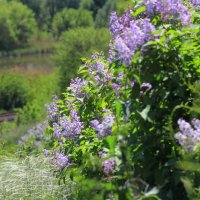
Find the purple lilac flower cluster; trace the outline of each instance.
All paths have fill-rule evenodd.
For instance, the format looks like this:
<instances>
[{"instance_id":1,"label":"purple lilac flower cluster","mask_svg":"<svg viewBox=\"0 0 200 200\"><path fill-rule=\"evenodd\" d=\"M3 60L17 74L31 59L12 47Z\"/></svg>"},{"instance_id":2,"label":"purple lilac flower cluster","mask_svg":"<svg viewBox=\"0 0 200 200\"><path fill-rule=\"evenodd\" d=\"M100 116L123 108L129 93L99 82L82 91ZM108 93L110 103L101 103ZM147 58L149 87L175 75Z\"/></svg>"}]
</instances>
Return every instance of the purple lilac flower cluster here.
<instances>
[{"instance_id":1,"label":"purple lilac flower cluster","mask_svg":"<svg viewBox=\"0 0 200 200\"><path fill-rule=\"evenodd\" d=\"M113 38L110 45L110 59L111 61L120 60L121 63L125 63L127 66L130 65L131 61L132 58L135 53L136 49L137 49L147 42L153 39L154 37L155 36L150 33L155 30L155 28L151 23L149 18L134 20L132 16L131 15L130 11L126 11L126 12L122 17L118 17L115 12L111 14L110 23L110 29L111 33L113 36Z\"/></svg>"},{"instance_id":2,"label":"purple lilac flower cluster","mask_svg":"<svg viewBox=\"0 0 200 200\"><path fill-rule=\"evenodd\" d=\"M93 129L94 128L97 132L97 136L99 139L103 139L105 137L109 135L111 135L112 131L112 127L114 122L115 116L109 113L103 120L101 124L100 121L96 120L92 120L90 123Z\"/></svg>"},{"instance_id":3,"label":"purple lilac flower cluster","mask_svg":"<svg viewBox=\"0 0 200 200\"><path fill-rule=\"evenodd\" d=\"M78 115L76 110L74 109L73 108L70 112L70 115L71 119L65 116L60 117L58 123L53 123L53 127L55 136L56 136L59 141L62 136L67 138L70 139L74 139L79 133L80 135L81 129L82 131L83 125L81 121L80 123L80 117Z\"/></svg>"},{"instance_id":4,"label":"purple lilac flower cluster","mask_svg":"<svg viewBox=\"0 0 200 200\"><path fill-rule=\"evenodd\" d=\"M125 13L122 17L118 17L116 12L112 12L110 18L110 31L113 36L117 35L122 33L124 29L130 26L130 21L134 20L133 19L132 15L131 10L129 7L125 12Z\"/></svg>"},{"instance_id":5,"label":"purple lilac flower cluster","mask_svg":"<svg viewBox=\"0 0 200 200\"><path fill-rule=\"evenodd\" d=\"M142 83L141 88L143 88L147 90L150 90L152 87L153 86L149 83Z\"/></svg>"},{"instance_id":6,"label":"purple lilac flower cluster","mask_svg":"<svg viewBox=\"0 0 200 200\"><path fill-rule=\"evenodd\" d=\"M188 2L192 4L193 5L195 10L199 10L200 8L200 0L189 0Z\"/></svg>"},{"instance_id":7,"label":"purple lilac flower cluster","mask_svg":"<svg viewBox=\"0 0 200 200\"><path fill-rule=\"evenodd\" d=\"M34 143L33 144L35 148L39 148L41 144L41 140L46 139L45 136L45 131L47 127L47 122L42 123L44 124L39 123L37 126L33 128L28 130L26 135L23 135L19 141L18 142L19 144L23 144L33 139L34 139Z\"/></svg>"},{"instance_id":8,"label":"purple lilac flower cluster","mask_svg":"<svg viewBox=\"0 0 200 200\"><path fill-rule=\"evenodd\" d=\"M182 0L145 0L144 3L147 8L147 14L152 14L155 12L156 12L160 13L163 21L166 21L172 18L177 20L181 21L182 25L185 26L189 25L190 24L191 16L188 9L184 5Z\"/></svg>"},{"instance_id":9,"label":"purple lilac flower cluster","mask_svg":"<svg viewBox=\"0 0 200 200\"><path fill-rule=\"evenodd\" d=\"M196 149L195 148L199 143L200 145L200 120L199 120L195 118L191 121L191 124L182 119L179 119L178 122L179 127L180 131L175 134L175 138L177 139L179 143L187 152L190 152Z\"/></svg>"},{"instance_id":10,"label":"purple lilac flower cluster","mask_svg":"<svg viewBox=\"0 0 200 200\"><path fill-rule=\"evenodd\" d=\"M49 120L50 121L57 121L59 118L59 111L57 103L58 97L56 96L54 96L53 100L50 104L50 105L45 107L47 107L47 112Z\"/></svg>"},{"instance_id":11,"label":"purple lilac flower cluster","mask_svg":"<svg viewBox=\"0 0 200 200\"><path fill-rule=\"evenodd\" d=\"M71 80L70 87L71 93L78 98L84 98L86 95L86 91L85 93L84 88L87 84L87 81L84 80L78 77L76 78Z\"/></svg>"},{"instance_id":12,"label":"purple lilac flower cluster","mask_svg":"<svg viewBox=\"0 0 200 200\"><path fill-rule=\"evenodd\" d=\"M69 159L68 156L67 156L62 153L56 153L55 158L54 156L51 160L51 162L54 166L56 170L57 171L58 171L65 167L69 167L71 164Z\"/></svg>"},{"instance_id":13,"label":"purple lilac flower cluster","mask_svg":"<svg viewBox=\"0 0 200 200\"><path fill-rule=\"evenodd\" d=\"M107 175L111 175L109 174L113 173L114 170L116 166L116 163L115 158L112 158L105 160L103 164L103 172Z\"/></svg>"},{"instance_id":14,"label":"purple lilac flower cluster","mask_svg":"<svg viewBox=\"0 0 200 200\"><path fill-rule=\"evenodd\" d=\"M109 81L110 82L113 78L113 74L109 72L109 68L107 67L105 63L99 60L95 60L97 61L93 61L93 62L88 64L88 70L91 75L94 76L95 80L97 81L97 85L107 85Z\"/></svg>"}]
</instances>

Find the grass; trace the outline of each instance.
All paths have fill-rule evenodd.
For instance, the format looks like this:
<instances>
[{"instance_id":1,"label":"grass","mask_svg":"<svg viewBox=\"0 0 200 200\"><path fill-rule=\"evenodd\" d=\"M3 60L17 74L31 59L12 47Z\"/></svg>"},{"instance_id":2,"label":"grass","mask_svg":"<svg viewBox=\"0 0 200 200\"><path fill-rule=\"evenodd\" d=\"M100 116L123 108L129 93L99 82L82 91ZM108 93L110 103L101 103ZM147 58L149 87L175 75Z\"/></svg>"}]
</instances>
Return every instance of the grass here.
<instances>
[{"instance_id":1,"label":"grass","mask_svg":"<svg viewBox=\"0 0 200 200\"><path fill-rule=\"evenodd\" d=\"M73 183L69 180L66 181L66 184L58 185L58 180L53 174L53 169L47 158L45 158L42 156L34 157L32 156L22 160L14 158L0 157L0 199L5 200L45 200L62 200L69 199L73 185Z\"/></svg>"}]
</instances>

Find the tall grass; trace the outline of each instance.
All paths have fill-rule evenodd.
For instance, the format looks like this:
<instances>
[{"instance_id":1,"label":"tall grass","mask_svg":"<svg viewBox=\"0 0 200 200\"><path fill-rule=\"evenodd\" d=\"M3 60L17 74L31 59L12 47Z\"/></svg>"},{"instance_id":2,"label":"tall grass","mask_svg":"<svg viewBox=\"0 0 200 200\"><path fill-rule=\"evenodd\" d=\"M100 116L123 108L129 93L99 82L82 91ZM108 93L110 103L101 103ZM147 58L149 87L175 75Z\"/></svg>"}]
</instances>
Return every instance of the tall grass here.
<instances>
[{"instance_id":1,"label":"tall grass","mask_svg":"<svg viewBox=\"0 0 200 200\"><path fill-rule=\"evenodd\" d=\"M71 190L73 185L68 179L65 185L58 185L58 180L53 174L53 169L49 162L46 158L40 156L36 157L31 156L23 160L16 159L5 157L0 157L0 200L59 200L70 199Z\"/></svg>"}]
</instances>

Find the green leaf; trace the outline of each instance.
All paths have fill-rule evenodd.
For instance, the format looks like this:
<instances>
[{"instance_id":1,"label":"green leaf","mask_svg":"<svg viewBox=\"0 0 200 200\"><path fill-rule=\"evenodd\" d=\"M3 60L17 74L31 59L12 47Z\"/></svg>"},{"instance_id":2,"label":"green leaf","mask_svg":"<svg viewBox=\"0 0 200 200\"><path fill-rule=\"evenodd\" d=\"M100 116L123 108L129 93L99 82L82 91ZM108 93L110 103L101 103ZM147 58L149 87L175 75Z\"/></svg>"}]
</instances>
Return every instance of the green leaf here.
<instances>
[{"instance_id":1,"label":"green leaf","mask_svg":"<svg viewBox=\"0 0 200 200\"><path fill-rule=\"evenodd\" d=\"M108 143L111 154L114 154L115 150L116 141L116 137L110 136L106 138L107 143Z\"/></svg>"},{"instance_id":2,"label":"green leaf","mask_svg":"<svg viewBox=\"0 0 200 200\"><path fill-rule=\"evenodd\" d=\"M136 17L137 16L146 10L146 6L141 6L143 7L139 7L134 13L133 16Z\"/></svg>"},{"instance_id":3,"label":"green leaf","mask_svg":"<svg viewBox=\"0 0 200 200\"><path fill-rule=\"evenodd\" d=\"M148 118L148 114L150 110L151 106L149 105L147 105L145 109L142 110L142 112L138 112L144 120L147 120Z\"/></svg>"},{"instance_id":4,"label":"green leaf","mask_svg":"<svg viewBox=\"0 0 200 200\"><path fill-rule=\"evenodd\" d=\"M182 183L183 182L186 192L187 190L188 195L192 195L193 191L193 186L191 182L188 178L184 177L182 178L181 179Z\"/></svg>"},{"instance_id":5,"label":"green leaf","mask_svg":"<svg viewBox=\"0 0 200 200\"><path fill-rule=\"evenodd\" d=\"M122 110L122 106L120 102L118 100L116 103L116 116L119 117L120 117L121 112Z\"/></svg>"}]
</instances>

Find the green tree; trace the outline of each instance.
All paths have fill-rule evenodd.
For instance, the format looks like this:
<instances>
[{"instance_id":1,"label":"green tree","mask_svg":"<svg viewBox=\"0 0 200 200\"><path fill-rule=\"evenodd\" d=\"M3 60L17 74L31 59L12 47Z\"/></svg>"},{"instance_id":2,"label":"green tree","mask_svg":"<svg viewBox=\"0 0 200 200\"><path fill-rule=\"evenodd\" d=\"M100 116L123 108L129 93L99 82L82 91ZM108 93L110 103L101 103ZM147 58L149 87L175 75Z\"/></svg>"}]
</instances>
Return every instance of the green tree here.
<instances>
[{"instance_id":1,"label":"green tree","mask_svg":"<svg viewBox=\"0 0 200 200\"><path fill-rule=\"evenodd\" d=\"M8 49L11 45L12 44L16 42L16 38L17 39L13 29L12 28L12 24L10 19L9 18L9 11L7 6L5 2L1 1L0 2L0 31L1 29L0 38L0 49Z\"/></svg>"},{"instance_id":2,"label":"green tree","mask_svg":"<svg viewBox=\"0 0 200 200\"><path fill-rule=\"evenodd\" d=\"M36 30L36 23L33 12L26 6L20 3L16 2L12 2L8 5L9 7L10 15L9 17L12 23L12 26L17 38L17 43L20 45L26 43L31 36Z\"/></svg>"},{"instance_id":3,"label":"green tree","mask_svg":"<svg viewBox=\"0 0 200 200\"><path fill-rule=\"evenodd\" d=\"M80 4L80 8L91 10L94 5L94 1L92 0L81 0Z\"/></svg>"},{"instance_id":4,"label":"green tree","mask_svg":"<svg viewBox=\"0 0 200 200\"><path fill-rule=\"evenodd\" d=\"M74 10L76 9L65 9L62 11L57 13L54 18L53 20L52 27L53 33L55 37L59 37L63 31L65 31L71 28L81 27L85 27L92 26L93 24L93 19L91 14L89 11L82 9Z\"/></svg>"},{"instance_id":5,"label":"green tree","mask_svg":"<svg viewBox=\"0 0 200 200\"><path fill-rule=\"evenodd\" d=\"M108 0L102 8L98 10L96 17L95 23L97 27L104 27L108 26L109 22L109 18L110 14L113 10L116 10L117 2L116 0Z\"/></svg>"},{"instance_id":6,"label":"green tree","mask_svg":"<svg viewBox=\"0 0 200 200\"><path fill-rule=\"evenodd\" d=\"M89 56L92 52L102 50L106 52L108 51L108 47L107 46L110 39L110 35L108 30L106 29L102 29L96 30L93 28L76 28L78 29L73 29L68 31L63 34L60 40L60 44L56 47L55 56L55 60L56 64L60 67L60 74L61 82L60 80L61 89L64 90L66 86L77 71L77 70L81 63L81 57L85 57Z\"/></svg>"},{"instance_id":7,"label":"green tree","mask_svg":"<svg viewBox=\"0 0 200 200\"><path fill-rule=\"evenodd\" d=\"M8 2L0 0L0 28L1 32L0 37L0 49L8 49L16 47L22 45L24 45L32 35L36 29L36 23L35 21L33 12L26 6L21 3L13 1L14 2Z\"/></svg>"}]
</instances>

